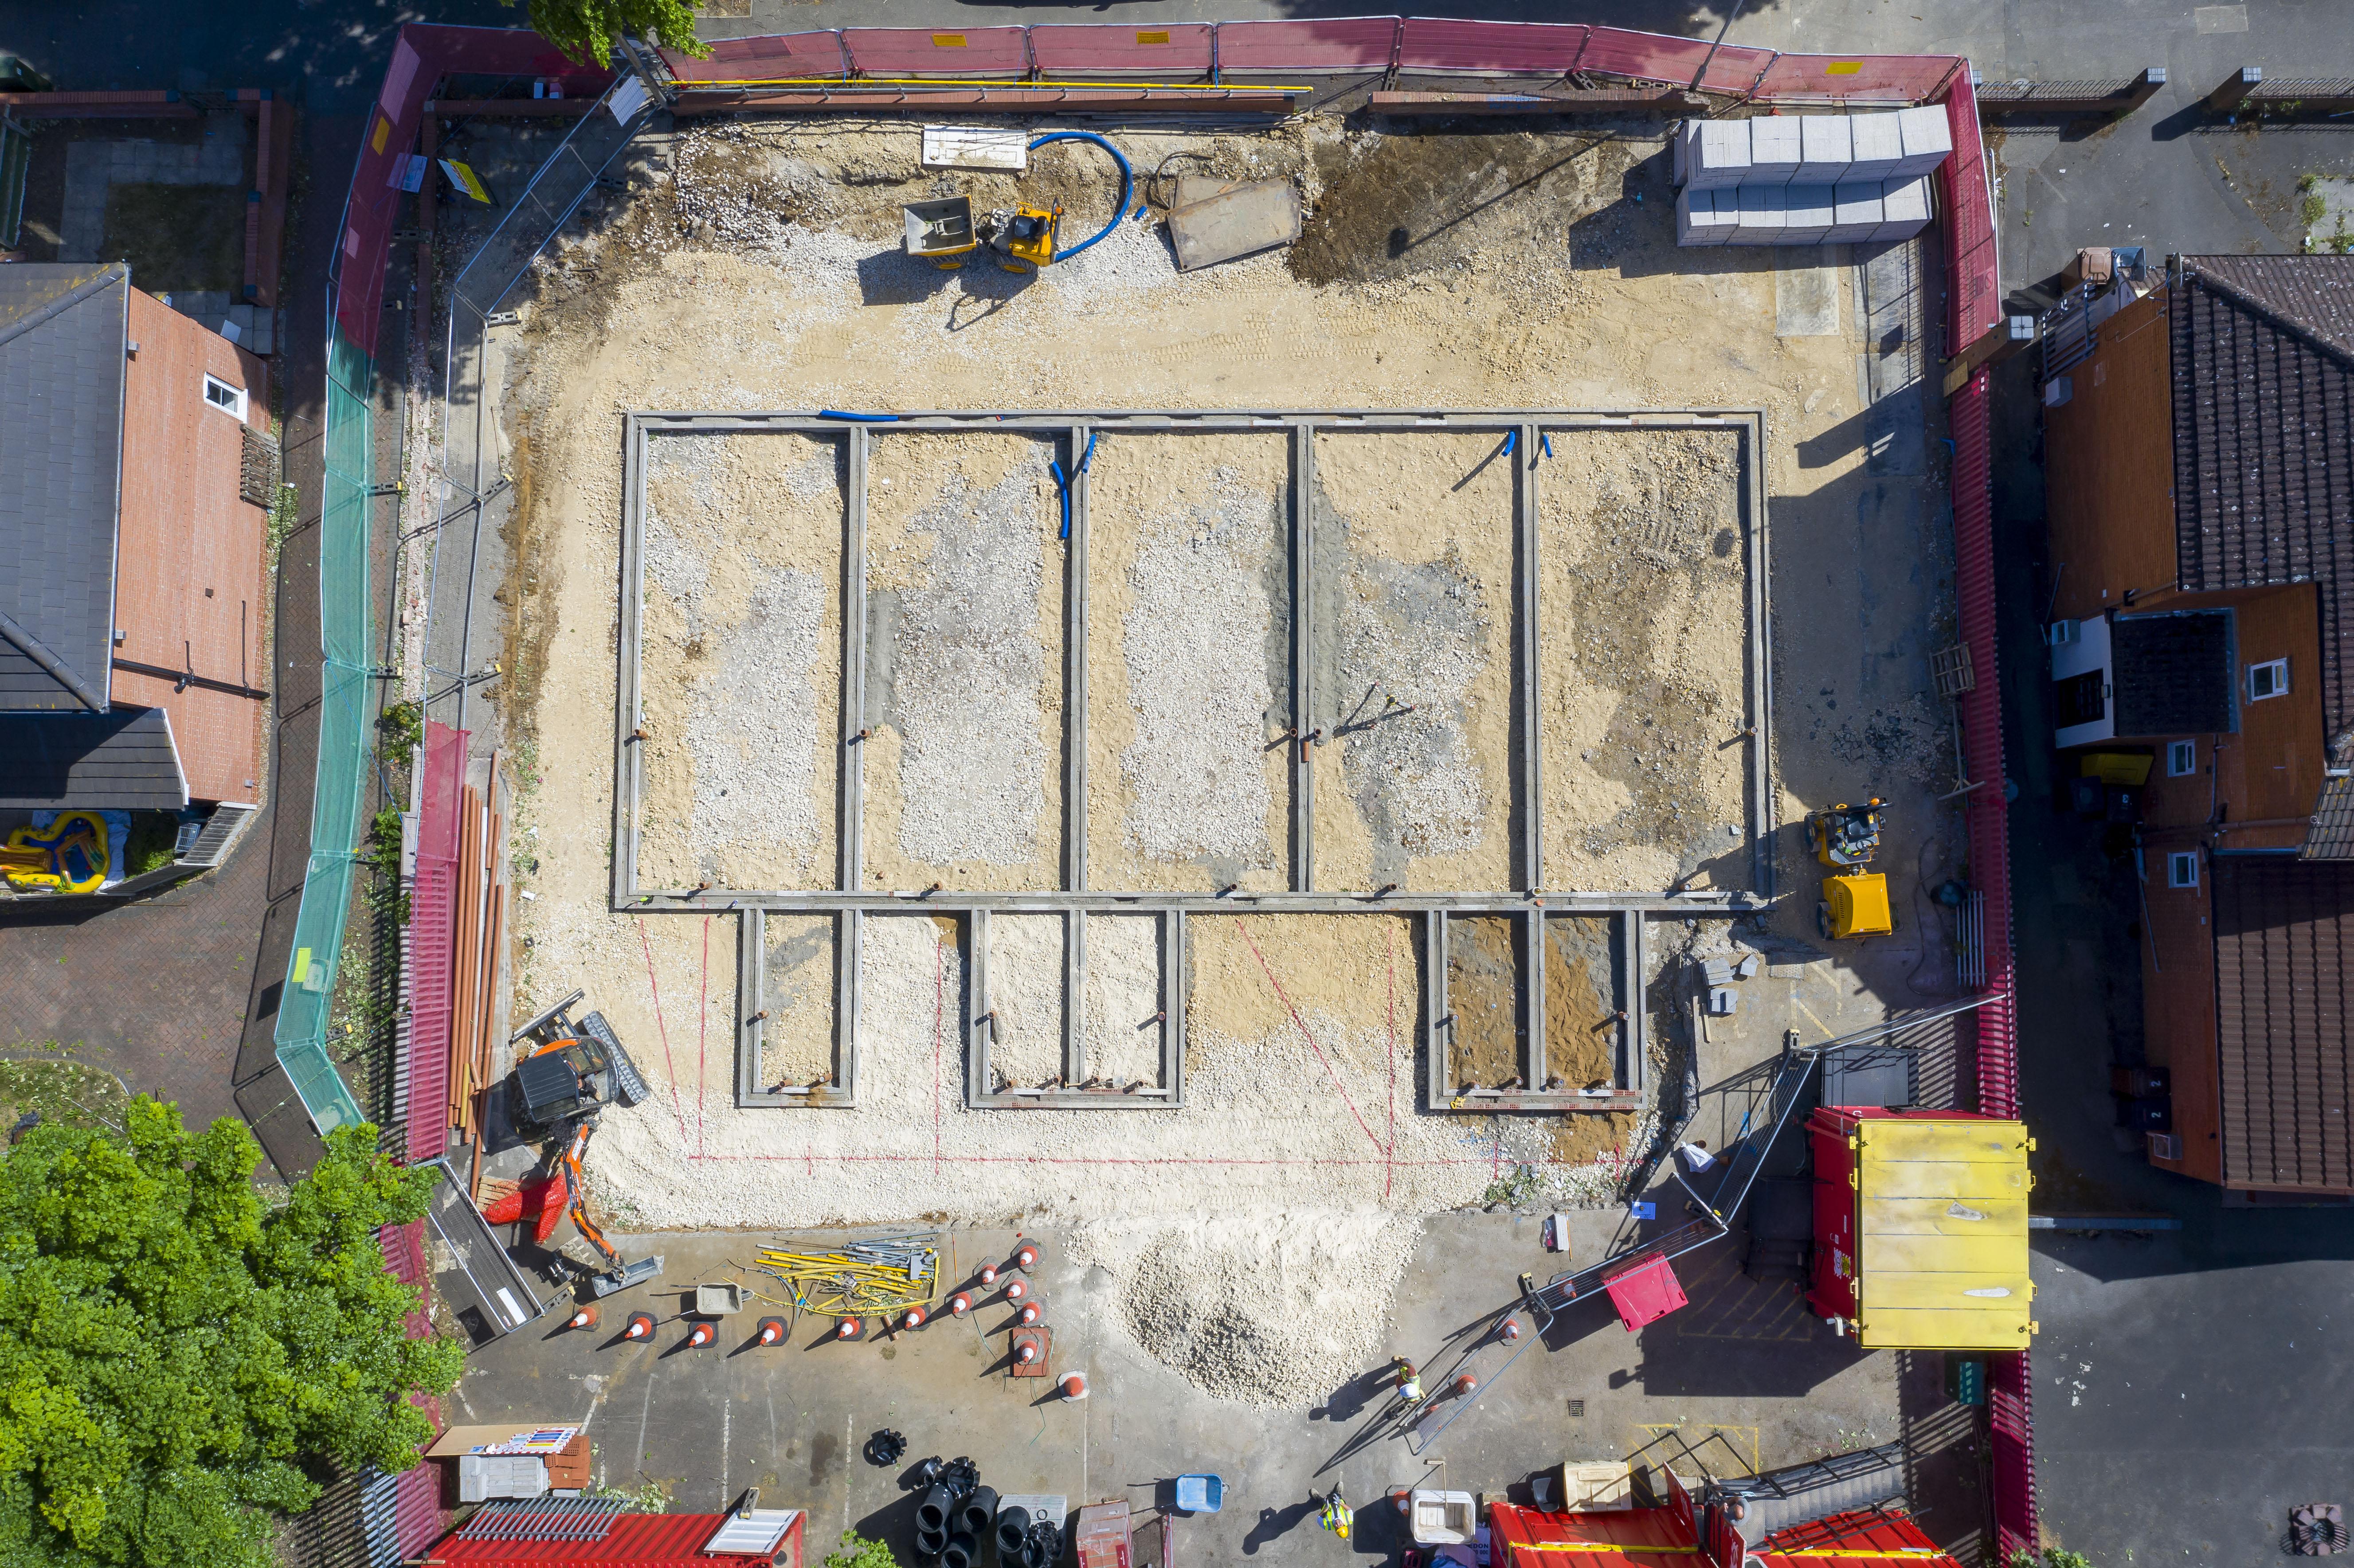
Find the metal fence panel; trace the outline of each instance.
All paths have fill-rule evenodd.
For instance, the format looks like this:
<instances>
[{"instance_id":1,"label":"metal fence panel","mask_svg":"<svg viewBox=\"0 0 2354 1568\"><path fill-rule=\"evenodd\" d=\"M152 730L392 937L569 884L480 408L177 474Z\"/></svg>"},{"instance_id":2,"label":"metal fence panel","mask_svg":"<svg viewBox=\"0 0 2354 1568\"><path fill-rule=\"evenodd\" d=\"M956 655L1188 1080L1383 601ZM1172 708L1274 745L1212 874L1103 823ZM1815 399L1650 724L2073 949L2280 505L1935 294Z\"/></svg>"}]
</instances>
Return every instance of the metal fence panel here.
<instances>
[{"instance_id":1,"label":"metal fence panel","mask_svg":"<svg viewBox=\"0 0 2354 1568\"><path fill-rule=\"evenodd\" d=\"M1385 69L1393 63L1401 19L1385 16L1313 20L1277 20L1221 23L1217 30L1218 64L1222 74L1241 71L1304 71Z\"/></svg>"},{"instance_id":2,"label":"metal fence panel","mask_svg":"<svg viewBox=\"0 0 2354 1568\"><path fill-rule=\"evenodd\" d=\"M1581 25L1458 20L1408 17L1402 24L1397 59L1401 70L1451 74L1507 74L1537 73L1561 77L1575 69L1593 29Z\"/></svg>"},{"instance_id":3,"label":"metal fence panel","mask_svg":"<svg viewBox=\"0 0 2354 1568\"><path fill-rule=\"evenodd\" d=\"M1026 30L1019 26L952 29L862 27L843 29L841 45L856 73L877 78L1017 75L1029 69Z\"/></svg>"},{"instance_id":4,"label":"metal fence panel","mask_svg":"<svg viewBox=\"0 0 2354 1568\"><path fill-rule=\"evenodd\" d=\"M1119 24L1041 25L1029 28L1031 55L1038 70L1051 77L1059 72L1146 74L1160 79L1206 76L1214 63L1214 26L1210 24L1179 23L1146 27Z\"/></svg>"},{"instance_id":5,"label":"metal fence panel","mask_svg":"<svg viewBox=\"0 0 2354 1568\"><path fill-rule=\"evenodd\" d=\"M1902 56L1785 54L1774 58L1758 85L1756 97L1785 102L1862 101L1877 103L1914 103L1936 96L1958 62L1947 56Z\"/></svg>"},{"instance_id":6,"label":"metal fence panel","mask_svg":"<svg viewBox=\"0 0 2354 1568\"><path fill-rule=\"evenodd\" d=\"M668 70L684 86L729 85L845 76L850 68L838 31L825 30L711 41L711 55L699 59L665 48L658 51Z\"/></svg>"}]
</instances>

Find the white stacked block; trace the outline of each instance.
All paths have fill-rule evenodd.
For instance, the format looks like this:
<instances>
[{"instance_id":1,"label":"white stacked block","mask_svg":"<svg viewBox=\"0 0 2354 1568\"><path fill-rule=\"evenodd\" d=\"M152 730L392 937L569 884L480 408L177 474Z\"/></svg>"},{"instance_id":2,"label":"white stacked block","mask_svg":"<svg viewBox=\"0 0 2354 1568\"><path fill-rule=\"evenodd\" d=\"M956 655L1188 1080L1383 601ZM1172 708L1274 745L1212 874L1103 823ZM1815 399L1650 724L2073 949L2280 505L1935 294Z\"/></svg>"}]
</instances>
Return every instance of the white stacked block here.
<instances>
[{"instance_id":1,"label":"white stacked block","mask_svg":"<svg viewBox=\"0 0 2354 1568\"><path fill-rule=\"evenodd\" d=\"M1682 247L1721 246L1728 242L1739 215L1735 192L1688 188L1679 194L1677 203L1678 244Z\"/></svg>"},{"instance_id":2,"label":"white stacked block","mask_svg":"<svg viewBox=\"0 0 2354 1568\"><path fill-rule=\"evenodd\" d=\"M1895 175L1904 154L1900 111L1850 115L1851 164L1847 178L1884 180Z\"/></svg>"},{"instance_id":3,"label":"white stacked block","mask_svg":"<svg viewBox=\"0 0 2354 1568\"><path fill-rule=\"evenodd\" d=\"M1783 188L1784 208L1782 231L1776 242L1786 245L1807 245L1822 243L1834 220L1834 187L1829 184L1802 185L1794 184Z\"/></svg>"},{"instance_id":4,"label":"white stacked block","mask_svg":"<svg viewBox=\"0 0 2354 1568\"><path fill-rule=\"evenodd\" d=\"M1903 240L1914 237L1927 225L1930 216L1929 180L1925 176L1888 180L1882 186L1882 218L1871 238L1876 241Z\"/></svg>"},{"instance_id":5,"label":"white stacked block","mask_svg":"<svg viewBox=\"0 0 2354 1568\"><path fill-rule=\"evenodd\" d=\"M1800 118L1801 162L1791 181L1795 185L1833 185L1849 177L1852 158L1852 139L1849 117L1842 115L1818 115Z\"/></svg>"},{"instance_id":6,"label":"white stacked block","mask_svg":"<svg viewBox=\"0 0 2354 1568\"><path fill-rule=\"evenodd\" d=\"M1772 184L1744 184L1736 193L1738 216L1728 243L1751 245L1780 243L1785 210L1785 186Z\"/></svg>"},{"instance_id":7,"label":"white stacked block","mask_svg":"<svg viewBox=\"0 0 2354 1568\"><path fill-rule=\"evenodd\" d=\"M1878 179L1848 180L1836 185L1832 227L1823 236L1825 243L1853 243L1870 241L1874 238L1884 217L1883 189L1886 181Z\"/></svg>"},{"instance_id":8,"label":"white stacked block","mask_svg":"<svg viewBox=\"0 0 2354 1568\"><path fill-rule=\"evenodd\" d=\"M1801 121L1794 117L1762 117L1745 122L1750 134L1750 167L1742 184L1787 184L1795 175L1803 160Z\"/></svg>"},{"instance_id":9,"label":"white stacked block","mask_svg":"<svg viewBox=\"0 0 2354 1568\"><path fill-rule=\"evenodd\" d=\"M1907 109L1896 112L1902 150L1898 165L1891 172L1892 177L1909 177L1932 174L1952 152L1950 126L1945 110L1935 106Z\"/></svg>"},{"instance_id":10,"label":"white stacked block","mask_svg":"<svg viewBox=\"0 0 2354 1568\"><path fill-rule=\"evenodd\" d=\"M1685 122L1677 140L1678 180L1692 188L1721 189L1737 186L1749 175L1751 166L1749 122L1723 120L1692 120Z\"/></svg>"}]
</instances>

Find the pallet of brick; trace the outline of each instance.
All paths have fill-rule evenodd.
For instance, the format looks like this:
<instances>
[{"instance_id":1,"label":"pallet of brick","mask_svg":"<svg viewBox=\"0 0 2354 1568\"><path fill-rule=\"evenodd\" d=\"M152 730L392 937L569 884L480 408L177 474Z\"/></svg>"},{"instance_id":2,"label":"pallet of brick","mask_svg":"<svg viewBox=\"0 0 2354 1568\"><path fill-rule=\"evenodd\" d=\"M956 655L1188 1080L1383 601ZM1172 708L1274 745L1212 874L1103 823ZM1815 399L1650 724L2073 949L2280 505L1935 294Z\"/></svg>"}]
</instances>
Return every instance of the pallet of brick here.
<instances>
[{"instance_id":1,"label":"pallet of brick","mask_svg":"<svg viewBox=\"0 0 2354 1568\"><path fill-rule=\"evenodd\" d=\"M1842 114L1808 116L1799 120L1801 159L1791 184L1831 185L1849 178L1853 159L1850 118Z\"/></svg>"},{"instance_id":2,"label":"pallet of brick","mask_svg":"<svg viewBox=\"0 0 2354 1568\"><path fill-rule=\"evenodd\" d=\"M1737 192L1730 189L1723 191L1688 187L1677 195L1677 230L1679 247L1705 247L1727 244L1738 217Z\"/></svg>"},{"instance_id":3,"label":"pallet of brick","mask_svg":"<svg viewBox=\"0 0 2354 1568\"><path fill-rule=\"evenodd\" d=\"M1750 168L1742 184L1786 185L1794 177L1803 160L1801 118L1771 116L1747 121L1750 135Z\"/></svg>"},{"instance_id":4,"label":"pallet of brick","mask_svg":"<svg viewBox=\"0 0 2354 1568\"><path fill-rule=\"evenodd\" d=\"M1944 108L1928 106L1898 111L1895 116L1898 122L1901 153L1896 167L1891 171L1892 177L1912 177L1932 174L1952 152L1951 128Z\"/></svg>"},{"instance_id":5,"label":"pallet of brick","mask_svg":"<svg viewBox=\"0 0 2354 1568\"><path fill-rule=\"evenodd\" d=\"M1851 160L1848 178L1855 180L1884 180L1895 176L1903 157L1903 140L1899 111L1850 116Z\"/></svg>"},{"instance_id":6,"label":"pallet of brick","mask_svg":"<svg viewBox=\"0 0 2354 1568\"><path fill-rule=\"evenodd\" d=\"M1750 172L1750 122L1693 119L1682 122L1674 139L1674 172L1677 185L1698 189L1722 189L1738 186Z\"/></svg>"},{"instance_id":7,"label":"pallet of brick","mask_svg":"<svg viewBox=\"0 0 2354 1568\"><path fill-rule=\"evenodd\" d=\"M1911 178L1888 180L1882 186L1882 218L1872 239L1883 242L1913 238L1927 225L1931 212L1929 181L1925 175Z\"/></svg>"},{"instance_id":8,"label":"pallet of brick","mask_svg":"<svg viewBox=\"0 0 2354 1568\"><path fill-rule=\"evenodd\" d=\"M1784 220L1785 187L1778 185L1744 185L1737 192L1737 217L1728 243L1749 245L1767 245L1779 243Z\"/></svg>"},{"instance_id":9,"label":"pallet of brick","mask_svg":"<svg viewBox=\"0 0 2354 1568\"><path fill-rule=\"evenodd\" d=\"M1824 243L1834 218L1834 187L1829 185L1793 185L1783 187L1783 225L1776 243L1787 245L1808 245Z\"/></svg>"},{"instance_id":10,"label":"pallet of brick","mask_svg":"<svg viewBox=\"0 0 2354 1568\"><path fill-rule=\"evenodd\" d=\"M1884 218L1883 192L1886 181L1876 179L1846 179L1834 186L1834 212L1831 225L1823 237L1825 243L1857 243L1873 240Z\"/></svg>"}]
</instances>

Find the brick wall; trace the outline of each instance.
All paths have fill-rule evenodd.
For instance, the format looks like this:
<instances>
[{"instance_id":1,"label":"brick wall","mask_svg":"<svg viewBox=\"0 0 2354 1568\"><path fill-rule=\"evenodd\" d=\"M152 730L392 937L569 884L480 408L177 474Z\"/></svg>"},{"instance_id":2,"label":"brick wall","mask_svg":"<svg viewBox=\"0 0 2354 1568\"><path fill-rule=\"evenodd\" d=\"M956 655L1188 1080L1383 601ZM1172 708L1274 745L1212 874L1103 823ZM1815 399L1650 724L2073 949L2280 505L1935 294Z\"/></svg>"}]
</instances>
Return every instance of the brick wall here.
<instances>
[{"instance_id":1,"label":"brick wall","mask_svg":"<svg viewBox=\"0 0 2354 1568\"><path fill-rule=\"evenodd\" d=\"M128 366L116 599L117 660L178 671L188 668L211 680L260 689L273 686L263 637L270 608L262 567L267 513L239 496L243 429L237 417L205 401L206 374L247 391L247 420L266 429L268 392L261 361L133 287L130 294L129 337L140 346ZM167 708L192 798L250 802L259 800L265 705L257 699L194 686L175 694L173 681L117 668L111 676L114 704Z\"/></svg>"}]
</instances>

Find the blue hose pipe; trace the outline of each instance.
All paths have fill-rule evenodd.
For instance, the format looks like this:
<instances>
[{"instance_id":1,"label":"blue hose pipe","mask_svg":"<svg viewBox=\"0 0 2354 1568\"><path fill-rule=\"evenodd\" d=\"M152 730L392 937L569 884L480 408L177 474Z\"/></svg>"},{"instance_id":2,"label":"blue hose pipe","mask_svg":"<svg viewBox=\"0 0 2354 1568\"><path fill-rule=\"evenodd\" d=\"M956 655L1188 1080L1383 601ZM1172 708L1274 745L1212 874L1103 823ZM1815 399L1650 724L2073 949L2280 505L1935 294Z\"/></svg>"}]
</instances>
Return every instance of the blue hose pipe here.
<instances>
[{"instance_id":1,"label":"blue hose pipe","mask_svg":"<svg viewBox=\"0 0 2354 1568\"><path fill-rule=\"evenodd\" d=\"M1055 142L1078 140L1092 143L1108 153L1119 165L1122 179L1121 192L1111 217L1097 233L1079 244L1058 252L1056 261L1066 260L1088 249L1110 234L1128 212L1134 187L1132 170L1125 156L1110 143L1099 134L1082 131L1064 131L1045 134L1032 142L1028 147L1033 151Z\"/></svg>"},{"instance_id":2,"label":"blue hose pipe","mask_svg":"<svg viewBox=\"0 0 2354 1568\"><path fill-rule=\"evenodd\" d=\"M817 415L819 418L864 423L882 423L897 422L901 416L895 414L868 414L829 409L821 409Z\"/></svg>"}]
</instances>

